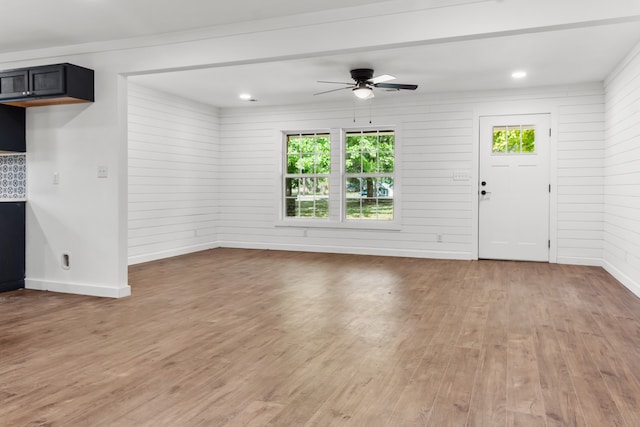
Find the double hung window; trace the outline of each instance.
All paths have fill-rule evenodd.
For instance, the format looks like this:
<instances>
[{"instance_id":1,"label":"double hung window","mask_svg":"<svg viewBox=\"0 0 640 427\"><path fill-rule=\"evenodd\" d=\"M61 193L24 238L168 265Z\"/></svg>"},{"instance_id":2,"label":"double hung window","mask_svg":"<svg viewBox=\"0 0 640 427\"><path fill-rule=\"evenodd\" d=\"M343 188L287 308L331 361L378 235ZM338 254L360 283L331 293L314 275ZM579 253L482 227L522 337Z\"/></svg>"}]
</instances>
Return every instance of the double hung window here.
<instances>
[{"instance_id":1,"label":"double hung window","mask_svg":"<svg viewBox=\"0 0 640 427\"><path fill-rule=\"evenodd\" d=\"M395 133L389 130L345 132L345 195L346 219L377 220L394 220L394 191Z\"/></svg>"},{"instance_id":2,"label":"double hung window","mask_svg":"<svg viewBox=\"0 0 640 427\"><path fill-rule=\"evenodd\" d=\"M310 133L306 134L286 134L286 156L285 193L285 216L299 218L328 218L329 204L330 151L331 147L329 134Z\"/></svg>"},{"instance_id":3,"label":"double hung window","mask_svg":"<svg viewBox=\"0 0 640 427\"><path fill-rule=\"evenodd\" d=\"M347 224L382 222L392 222L397 216L394 194L396 149L395 132L389 129L366 129L337 132L310 132L286 133L284 146L283 217L291 220L307 219L311 220L324 219L326 223ZM342 141L332 141L332 135Z\"/></svg>"}]
</instances>

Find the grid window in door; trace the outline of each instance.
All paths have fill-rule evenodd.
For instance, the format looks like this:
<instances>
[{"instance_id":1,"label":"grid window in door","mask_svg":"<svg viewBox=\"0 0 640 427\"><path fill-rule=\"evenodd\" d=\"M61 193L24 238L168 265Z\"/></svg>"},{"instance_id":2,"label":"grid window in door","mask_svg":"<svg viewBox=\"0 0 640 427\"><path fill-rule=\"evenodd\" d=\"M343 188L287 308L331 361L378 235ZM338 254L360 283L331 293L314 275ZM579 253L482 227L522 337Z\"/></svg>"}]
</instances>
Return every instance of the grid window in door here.
<instances>
[{"instance_id":1,"label":"grid window in door","mask_svg":"<svg viewBox=\"0 0 640 427\"><path fill-rule=\"evenodd\" d=\"M493 126L493 153L498 154L510 154L535 153L535 127L531 125L512 125L508 126Z\"/></svg>"},{"instance_id":2,"label":"grid window in door","mask_svg":"<svg viewBox=\"0 0 640 427\"><path fill-rule=\"evenodd\" d=\"M329 206L330 143L330 135L325 133L286 134L286 171L284 183L285 205L285 216L296 218L328 218Z\"/></svg>"},{"instance_id":3,"label":"grid window in door","mask_svg":"<svg viewBox=\"0 0 640 427\"><path fill-rule=\"evenodd\" d=\"M367 130L363 131L346 132L345 137L345 216L347 220L394 220L394 173L395 151L395 133L391 130Z\"/></svg>"}]
</instances>

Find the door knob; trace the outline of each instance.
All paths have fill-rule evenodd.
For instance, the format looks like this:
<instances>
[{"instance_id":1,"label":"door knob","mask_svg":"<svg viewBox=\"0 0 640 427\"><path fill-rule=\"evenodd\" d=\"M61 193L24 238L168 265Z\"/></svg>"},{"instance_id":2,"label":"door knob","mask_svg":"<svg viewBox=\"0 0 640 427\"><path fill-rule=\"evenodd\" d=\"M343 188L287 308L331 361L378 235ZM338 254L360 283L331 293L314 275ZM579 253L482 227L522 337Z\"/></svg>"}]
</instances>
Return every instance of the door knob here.
<instances>
[{"instance_id":1,"label":"door knob","mask_svg":"<svg viewBox=\"0 0 640 427\"><path fill-rule=\"evenodd\" d=\"M481 193L481 195L485 195L488 193L484 190L482 190Z\"/></svg>"},{"instance_id":2,"label":"door knob","mask_svg":"<svg viewBox=\"0 0 640 427\"><path fill-rule=\"evenodd\" d=\"M482 181L481 184L482 186L486 186L486 181Z\"/></svg>"}]
</instances>

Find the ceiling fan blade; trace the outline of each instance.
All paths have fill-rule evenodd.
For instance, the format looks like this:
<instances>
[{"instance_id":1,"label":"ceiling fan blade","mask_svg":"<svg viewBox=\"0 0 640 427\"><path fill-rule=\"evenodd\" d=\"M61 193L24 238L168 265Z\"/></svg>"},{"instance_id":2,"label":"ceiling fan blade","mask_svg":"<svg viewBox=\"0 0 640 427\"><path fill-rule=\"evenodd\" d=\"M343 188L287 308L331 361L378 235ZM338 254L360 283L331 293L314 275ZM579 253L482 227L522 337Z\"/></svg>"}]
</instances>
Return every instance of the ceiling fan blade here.
<instances>
[{"instance_id":1,"label":"ceiling fan blade","mask_svg":"<svg viewBox=\"0 0 640 427\"><path fill-rule=\"evenodd\" d=\"M348 87L344 87L330 90L316 93L313 94L314 96L324 94L329 93L346 89L352 89L353 87L354 86L350 86Z\"/></svg>"},{"instance_id":2,"label":"ceiling fan blade","mask_svg":"<svg viewBox=\"0 0 640 427\"><path fill-rule=\"evenodd\" d=\"M396 77L389 75L384 74L373 78L369 80L369 83L374 85L392 80L394 80Z\"/></svg>"},{"instance_id":3,"label":"ceiling fan blade","mask_svg":"<svg viewBox=\"0 0 640 427\"><path fill-rule=\"evenodd\" d=\"M326 81L316 81L319 83L339 84L349 85L353 85L353 83L348 82L344 82Z\"/></svg>"},{"instance_id":4,"label":"ceiling fan blade","mask_svg":"<svg viewBox=\"0 0 640 427\"><path fill-rule=\"evenodd\" d=\"M411 84L406 84L386 83L377 83L379 84L374 84L373 86L381 88L389 89L402 90L416 90L418 86L419 85Z\"/></svg>"}]
</instances>

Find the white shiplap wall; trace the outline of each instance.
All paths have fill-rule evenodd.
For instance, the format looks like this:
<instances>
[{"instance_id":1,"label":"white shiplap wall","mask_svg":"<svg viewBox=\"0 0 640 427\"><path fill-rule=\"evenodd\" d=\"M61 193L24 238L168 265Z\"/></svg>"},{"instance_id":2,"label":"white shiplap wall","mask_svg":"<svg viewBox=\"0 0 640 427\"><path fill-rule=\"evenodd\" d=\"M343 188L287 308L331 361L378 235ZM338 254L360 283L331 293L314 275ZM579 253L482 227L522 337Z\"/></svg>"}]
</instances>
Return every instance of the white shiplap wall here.
<instances>
[{"instance_id":1,"label":"white shiplap wall","mask_svg":"<svg viewBox=\"0 0 640 427\"><path fill-rule=\"evenodd\" d=\"M218 199L217 169L219 162L219 122L218 109L134 84L129 84L128 95L128 194L128 239L129 263L132 264L215 247L217 239Z\"/></svg>"},{"instance_id":2,"label":"white shiplap wall","mask_svg":"<svg viewBox=\"0 0 640 427\"><path fill-rule=\"evenodd\" d=\"M603 183L604 129L604 94L599 90L596 94L568 97L560 101L558 110L557 153L558 164L557 173L557 259L559 263L593 265L602 265L603 229Z\"/></svg>"},{"instance_id":3,"label":"white shiplap wall","mask_svg":"<svg viewBox=\"0 0 640 427\"><path fill-rule=\"evenodd\" d=\"M640 296L640 46L639 44L605 81L606 93L606 133L604 197L605 214L604 219L604 267L637 295Z\"/></svg>"},{"instance_id":4,"label":"white shiplap wall","mask_svg":"<svg viewBox=\"0 0 640 427\"><path fill-rule=\"evenodd\" d=\"M443 105L437 111L426 105L409 102L381 105L375 109L374 123L384 126L395 125L402 144L398 169L402 183L402 231L377 231L356 229L292 228L274 226L278 218L281 151L280 130L299 130L367 126L369 118L368 108L357 111L358 122L353 124L353 104L283 107L264 109L223 111L221 119L222 138L221 155L225 160L221 168L221 183L225 190L220 202L224 206L220 226L221 246L257 247L304 250L435 257L467 258L471 220L471 182L453 182L450 170L470 170L471 155L467 141L471 137L472 112L457 105ZM437 243L437 233L443 234L444 243Z\"/></svg>"},{"instance_id":5,"label":"white shiplap wall","mask_svg":"<svg viewBox=\"0 0 640 427\"><path fill-rule=\"evenodd\" d=\"M602 256L603 206L604 91L600 83L580 87L485 93L398 97L393 101L375 100L372 110L373 125L397 126L400 155L397 169L402 182L400 190L402 223L400 230L367 230L276 227L279 208L281 147L280 130L315 130L369 125L369 108L356 110L357 122L353 124L354 104L323 104L269 108L231 109L221 111L219 202L221 211L219 229L220 246L284 249L427 257L471 259L477 253L476 196L477 117L502 105L517 105L520 111L534 105L531 112L551 112L558 127L552 140L553 163L552 179L557 180L555 221L551 227L558 237L554 242L558 262L600 265ZM467 173L473 178L468 181L453 181L453 171Z\"/></svg>"}]
</instances>

